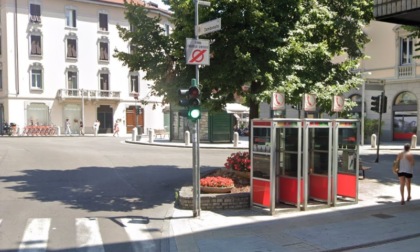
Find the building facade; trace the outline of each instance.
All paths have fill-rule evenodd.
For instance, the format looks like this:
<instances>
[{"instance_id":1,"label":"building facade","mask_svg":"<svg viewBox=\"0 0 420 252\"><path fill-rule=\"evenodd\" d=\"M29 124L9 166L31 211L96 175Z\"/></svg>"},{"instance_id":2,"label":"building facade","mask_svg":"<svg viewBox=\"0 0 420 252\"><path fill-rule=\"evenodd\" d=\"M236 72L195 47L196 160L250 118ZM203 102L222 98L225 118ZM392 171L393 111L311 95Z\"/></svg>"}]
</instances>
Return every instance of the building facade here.
<instances>
[{"instance_id":1,"label":"building facade","mask_svg":"<svg viewBox=\"0 0 420 252\"><path fill-rule=\"evenodd\" d=\"M161 97L150 96L150 88L154 83L143 79L144 71L132 72L117 59L113 57L114 49L129 52L131 47L119 37L116 25L129 29L130 25L125 18L123 0L2 0L0 4L0 117L1 123L15 123L20 133L24 132L25 125L53 125L63 130L67 118L73 132L78 132L80 121L83 121L86 133L93 133L92 125L98 119L100 123L99 133L111 133L115 122L119 121L121 134L130 133L136 125L145 128L164 128L165 118ZM170 33L171 25L168 20L170 13L153 4L145 4L151 15L160 15L162 26ZM141 106L141 114L136 115L136 106Z\"/></svg>"},{"instance_id":2,"label":"building facade","mask_svg":"<svg viewBox=\"0 0 420 252\"><path fill-rule=\"evenodd\" d=\"M360 71L365 79L365 84L358 90L352 92L348 97L355 101L360 101L364 100L365 117L371 119L378 119L380 114L371 111L371 107L372 96L379 96L382 91L387 98L386 112L382 114L382 134L381 139L384 141L410 141L412 136L418 134L418 97L420 97L420 71L419 60L413 57L419 54L415 50L415 45L419 40L410 37L408 32L400 25L389 23L373 21L364 30L371 40L365 47L365 54L369 57L360 63Z\"/></svg>"}]
</instances>

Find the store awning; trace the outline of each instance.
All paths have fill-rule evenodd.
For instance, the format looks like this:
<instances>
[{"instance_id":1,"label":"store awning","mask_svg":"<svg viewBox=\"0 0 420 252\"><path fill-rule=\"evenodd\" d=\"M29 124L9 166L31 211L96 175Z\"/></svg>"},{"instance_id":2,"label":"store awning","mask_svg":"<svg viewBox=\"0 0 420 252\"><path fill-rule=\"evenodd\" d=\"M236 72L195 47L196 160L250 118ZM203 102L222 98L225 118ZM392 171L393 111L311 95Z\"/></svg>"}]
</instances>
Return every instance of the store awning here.
<instances>
[{"instance_id":1,"label":"store awning","mask_svg":"<svg viewBox=\"0 0 420 252\"><path fill-rule=\"evenodd\" d=\"M234 114L248 114L249 112L249 107L244 106L238 103L227 103L225 108L227 113Z\"/></svg>"}]
</instances>

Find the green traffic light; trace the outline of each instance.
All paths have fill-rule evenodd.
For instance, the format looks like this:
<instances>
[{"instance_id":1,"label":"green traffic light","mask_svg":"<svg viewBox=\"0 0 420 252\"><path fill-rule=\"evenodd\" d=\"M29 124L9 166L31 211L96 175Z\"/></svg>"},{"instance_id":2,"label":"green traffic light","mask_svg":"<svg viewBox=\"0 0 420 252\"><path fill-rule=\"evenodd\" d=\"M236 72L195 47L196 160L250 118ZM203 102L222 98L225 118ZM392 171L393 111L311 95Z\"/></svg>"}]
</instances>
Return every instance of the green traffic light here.
<instances>
[{"instance_id":1,"label":"green traffic light","mask_svg":"<svg viewBox=\"0 0 420 252\"><path fill-rule=\"evenodd\" d=\"M191 108L189 111L189 118L193 120L200 119L201 117L201 112L199 108Z\"/></svg>"}]
</instances>

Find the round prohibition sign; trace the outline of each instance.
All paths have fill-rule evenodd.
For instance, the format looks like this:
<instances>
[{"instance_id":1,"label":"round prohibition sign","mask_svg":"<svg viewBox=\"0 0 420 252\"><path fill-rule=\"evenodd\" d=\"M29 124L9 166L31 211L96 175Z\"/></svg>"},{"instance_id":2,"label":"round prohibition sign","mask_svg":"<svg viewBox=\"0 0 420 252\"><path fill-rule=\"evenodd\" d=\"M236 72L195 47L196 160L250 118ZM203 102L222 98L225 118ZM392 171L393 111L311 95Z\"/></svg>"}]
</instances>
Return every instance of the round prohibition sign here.
<instances>
[{"instance_id":1,"label":"round prohibition sign","mask_svg":"<svg viewBox=\"0 0 420 252\"><path fill-rule=\"evenodd\" d=\"M192 63L195 62L199 63L203 61L204 59L204 53L208 50L201 50L197 49L192 52L192 57L190 61L188 62Z\"/></svg>"}]
</instances>

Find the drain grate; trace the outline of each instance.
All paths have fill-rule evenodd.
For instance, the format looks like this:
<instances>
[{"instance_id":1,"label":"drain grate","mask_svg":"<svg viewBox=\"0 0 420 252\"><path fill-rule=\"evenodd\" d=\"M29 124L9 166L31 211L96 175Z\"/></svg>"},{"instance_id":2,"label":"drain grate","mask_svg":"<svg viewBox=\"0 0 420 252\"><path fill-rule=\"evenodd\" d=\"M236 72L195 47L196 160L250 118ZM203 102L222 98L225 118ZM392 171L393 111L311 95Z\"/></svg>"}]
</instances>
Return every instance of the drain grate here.
<instances>
[{"instance_id":1,"label":"drain grate","mask_svg":"<svg viewBox=\"0 0 420 252\"><path fill-rule=\"evenodd\" d=\"M395 217L396 216L385 214L373 214L372 216L382 219L387 219Z\"/></svg>"}]
</instances>

